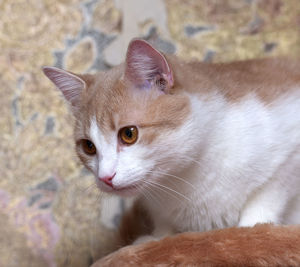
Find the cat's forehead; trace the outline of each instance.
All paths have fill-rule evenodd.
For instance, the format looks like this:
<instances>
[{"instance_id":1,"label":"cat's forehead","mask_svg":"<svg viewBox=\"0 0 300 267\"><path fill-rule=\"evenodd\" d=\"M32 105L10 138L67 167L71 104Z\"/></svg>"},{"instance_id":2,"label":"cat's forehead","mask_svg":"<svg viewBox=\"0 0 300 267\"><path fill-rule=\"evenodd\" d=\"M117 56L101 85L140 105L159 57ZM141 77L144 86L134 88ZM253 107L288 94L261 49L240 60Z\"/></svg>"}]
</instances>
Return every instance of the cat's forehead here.
<instances>
[{"instance_id":1,"label":"cat's forehead","mask_svg":"<svg viewBox=\"0 0 300 267\"><path fill-rule=\"evenodd\" d=\"M90 105L90 109L89 116L93 116L95 117L100 128L106 130L114 130L117 128L132 124L139 124L147 120L147 114L149 113L149 109L155 104L154 98L151 94L151 92L140 92L133 88L125 84L121 81L118 81L110 87L104 88L99 89L96 94L94 98L91 99L92 104Z\"/></svg>"},{"instance_id":2,"label":"cat's forehead","mask_svg":"<svg viewBox=\"0 0 300 267\"><path fill-rule=\"evenodd\" d=\"M103 131L110 131L115 130L115 120L118 116L118 112L122 109L126 95L122 93L124 92L119 84L119 79L114 80L104 73L100 73L95 76L95 83L90 87L86 90L82 97L82 102L80 115L81 119L85 121L85 128L90 128L90 122L95 119L99 127Z\"/></svg>"},{"instance_id":3,"label":"cat's forehead","mask_svg":"<svg viewBox=\"0 0 300 267\"><path fill-rule=\"evenodd\" d=\"M95 118L98 126L104 134L108 134L125 126L132 125L136 125L141 127L146 126L161 126L159 125L174 127L181 124L188 113L189 109L189 102L187 97L179 96L173 96L162 93L156 90L151 90L136 88L133 85L122 79L122 73L111 78L101 74L97 78L98 80L93 88L87 90L83 104L83 110L81 115L86 123L85 128L89 129L91 121Z\"/></svg>"}]
</instances>

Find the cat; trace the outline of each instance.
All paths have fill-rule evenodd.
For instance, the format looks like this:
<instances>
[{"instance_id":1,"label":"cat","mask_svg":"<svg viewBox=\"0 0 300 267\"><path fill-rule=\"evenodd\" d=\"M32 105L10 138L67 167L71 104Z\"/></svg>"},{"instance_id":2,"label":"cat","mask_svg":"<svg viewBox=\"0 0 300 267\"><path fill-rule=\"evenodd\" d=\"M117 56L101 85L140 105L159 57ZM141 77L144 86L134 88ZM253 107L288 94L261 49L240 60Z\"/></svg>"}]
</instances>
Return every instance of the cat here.
<instances>
[{"instance_id":1,"label":"cat","mask_svg":"<svg viewBox=\"0 0 300 267\"><path fill-rule=\"evenodd\" d=\"M136 196L150 215L155 228L149 237L141 237L142 243L148 238L159 239L167 235L188 231L204 231L235 226L252 226L258 223L272 222L278 224L300 223L300 61L288 59L260 59L218 64L199 62L186 62L173 55L165 55L144 40L133 39L128 47L125 63L103 72L79 75L52 67L44 67L43 71L62 93L76 119L74 134L77 154L85 166L94 173L97 185L101 190L123 196Z\"/></svg>"}]
</instances>

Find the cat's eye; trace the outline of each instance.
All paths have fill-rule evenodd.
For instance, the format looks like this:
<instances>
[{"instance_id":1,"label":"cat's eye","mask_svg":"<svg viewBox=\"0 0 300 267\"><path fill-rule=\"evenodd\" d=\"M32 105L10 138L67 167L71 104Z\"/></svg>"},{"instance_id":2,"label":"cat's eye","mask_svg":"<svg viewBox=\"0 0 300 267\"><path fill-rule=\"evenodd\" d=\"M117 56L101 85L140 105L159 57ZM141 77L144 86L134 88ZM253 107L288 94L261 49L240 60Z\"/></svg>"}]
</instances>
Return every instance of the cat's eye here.
<instances>
[{"instance_id":1,"label":"cat's eye","mask_svg":"<svg viewBox=\"0 0 300 267\"><path fill-rule=\"evenodd\" d=\"M137 141L138 135L138 130L136 126L126 126L128 127L124 127L119 130L119 138L122 143L127 145L131 145L133 144Z\"/></svg>"},{"instance_id":2,"label":"cat's eye","mask_svg":"<svg viewBox=\"0 0 300 267\"><path fill-rule=\"evenodd\" d=\"M82 148L85 153L89 155L93 155L96 154L96 148L94 144L89 140L87 139L83 139L82 141L81 139Z\"/></svg>"}]
</instances>

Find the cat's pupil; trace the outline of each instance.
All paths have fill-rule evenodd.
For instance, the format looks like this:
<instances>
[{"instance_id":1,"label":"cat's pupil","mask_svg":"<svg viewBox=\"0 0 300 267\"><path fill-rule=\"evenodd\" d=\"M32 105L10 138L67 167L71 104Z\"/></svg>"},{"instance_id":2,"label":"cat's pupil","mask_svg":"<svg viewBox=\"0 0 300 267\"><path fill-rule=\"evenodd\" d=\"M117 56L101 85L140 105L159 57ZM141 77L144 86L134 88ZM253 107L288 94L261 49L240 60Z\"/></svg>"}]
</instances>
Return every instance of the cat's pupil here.
<instances>
[{"instance_id":1,"label":"cat's pupil","mask_svg":"<svg viewBox=\"0 0 300 267\"><path fill-rule=\"evenodd\" d=\"M91 141L87 140L86 143L89 149L93 149L93 145Z\"/></svg>"},{"instance_id":2,"label":"cat's pupil","mask_svg":"<svg viewBox=\"0 0 300 267\"><path fill-rule=\"evenodd\" d=\"M125 131L125 133L128 138L132 138L132 134L133 136L131 129L129 128L128 127Z\"/></svg>"},{"instance_id":3,"label":"cat's pupil","mask_svg":"<svg viewBox=\"0 0 300 267\"><path fill-rule=\"evenodd\" d=\"M137 139L138 135L138 131L136 127L134 126L126 126L128 127L124 127L119 130L118 136L121 142L126 145L132 145Z\"/></svg>"}]
</instances>

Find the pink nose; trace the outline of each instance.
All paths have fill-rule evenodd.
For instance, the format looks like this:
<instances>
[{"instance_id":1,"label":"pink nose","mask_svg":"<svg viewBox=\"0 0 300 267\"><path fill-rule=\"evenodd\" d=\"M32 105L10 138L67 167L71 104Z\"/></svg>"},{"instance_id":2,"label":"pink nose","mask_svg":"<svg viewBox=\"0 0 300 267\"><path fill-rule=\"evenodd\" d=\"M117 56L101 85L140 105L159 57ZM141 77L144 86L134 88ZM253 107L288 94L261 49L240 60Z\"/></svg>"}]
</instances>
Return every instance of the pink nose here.
<instances>
[{"instance_id":1,"label":"pink nose","mask_svg":"<svg viewBox=\"0 0 300 267\"><path fill-rule=\"evenodd\" d=\"M112 180L116 174L115 172L112 176L99 177L98 179L102 181L107 185L111 187L113 187Z\"/></svg>"}]
</instances>

